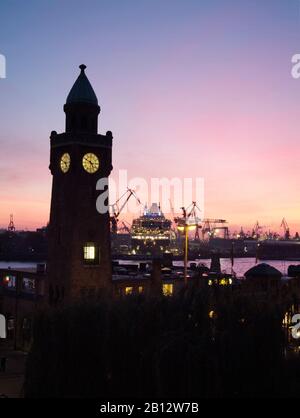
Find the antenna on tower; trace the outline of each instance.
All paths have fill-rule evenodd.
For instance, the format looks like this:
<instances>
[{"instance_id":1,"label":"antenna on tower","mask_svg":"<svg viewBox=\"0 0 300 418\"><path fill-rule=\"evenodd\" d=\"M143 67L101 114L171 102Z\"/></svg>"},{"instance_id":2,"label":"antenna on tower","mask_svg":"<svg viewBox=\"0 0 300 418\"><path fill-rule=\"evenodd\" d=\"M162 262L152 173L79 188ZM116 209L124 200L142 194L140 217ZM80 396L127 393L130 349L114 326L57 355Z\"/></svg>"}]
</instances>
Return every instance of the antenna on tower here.
<instances>
[{"instance_id":1,"label":"antenna on tower","mask_svg":"<svg viewBox=\"0 0 300 418\"><path fill-rule=\"evenodd\" d=\"M15 227L13 218L13 214L10 214L10 221L8 227L8 231L13 232L14 232L16 228Z\"/></svg>"}]
</instances>

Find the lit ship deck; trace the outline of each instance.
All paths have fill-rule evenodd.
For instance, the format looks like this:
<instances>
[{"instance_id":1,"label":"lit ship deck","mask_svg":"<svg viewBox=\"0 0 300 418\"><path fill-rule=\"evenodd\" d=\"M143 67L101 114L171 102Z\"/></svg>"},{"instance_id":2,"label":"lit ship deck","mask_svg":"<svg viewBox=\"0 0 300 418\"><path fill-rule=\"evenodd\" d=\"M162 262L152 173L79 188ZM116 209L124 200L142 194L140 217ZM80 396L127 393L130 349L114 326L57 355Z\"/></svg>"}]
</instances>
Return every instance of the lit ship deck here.
<instances>
[{"instance_id":1,"label":"lit ship deck","mask_svg":"<svg viewBox=\"0 0 300 418\"><path fill-rule=\"evenodd\" d=\"M134 254L160 254L169 250L171 235L171 221L165 218L158 205L154 203L150 209L145 209L143 215L133 221L131 232L132 250Z\"/></svg>"}]
</instances>

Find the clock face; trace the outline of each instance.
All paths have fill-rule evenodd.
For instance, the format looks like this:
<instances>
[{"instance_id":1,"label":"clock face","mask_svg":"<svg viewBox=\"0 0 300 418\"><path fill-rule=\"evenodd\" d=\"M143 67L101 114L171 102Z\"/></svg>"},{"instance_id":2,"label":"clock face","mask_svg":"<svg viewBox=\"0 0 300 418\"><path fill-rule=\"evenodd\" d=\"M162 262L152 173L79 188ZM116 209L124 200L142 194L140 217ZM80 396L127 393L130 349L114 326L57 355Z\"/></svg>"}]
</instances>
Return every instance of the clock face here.
<instances>
[{"instance_id":1,"label":"clock face","mask_svg":"<svg viewBox=\"0 0 300 418\"><path fill-rule=\"evenodd\" d=\"M71 161L70 155L68 153L64 153L61 157L60 162L60 167L63 173L67 173L70 167Z\"/></svg>"},{"instance_id":2,"label":"clock face","mask_svg":"<svg viewBox=\"0 0 300 418\"><path fill-rule=\"evenodd\" d=\"M87 172L91 174L97 172L97 171L99 168L99 160L97 156L95 154L91 153L88 153L83 156L82 163L83 167Z\"/></svg>"}]
</instances>

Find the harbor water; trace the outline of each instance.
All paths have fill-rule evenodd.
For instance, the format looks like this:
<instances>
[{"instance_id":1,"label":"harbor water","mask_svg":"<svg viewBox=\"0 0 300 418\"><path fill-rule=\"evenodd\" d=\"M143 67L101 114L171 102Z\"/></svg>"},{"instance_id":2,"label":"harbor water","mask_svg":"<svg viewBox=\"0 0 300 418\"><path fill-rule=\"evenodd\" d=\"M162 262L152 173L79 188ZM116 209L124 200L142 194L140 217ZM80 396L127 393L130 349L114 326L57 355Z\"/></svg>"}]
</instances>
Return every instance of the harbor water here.
<instances>
[{"instance_id":1,"label":"harbor water","mask_svg":"<svg viewBox=\"0 0 300 418\"><path fill-rule=\"evenodd\" d=\"M238 277L243 276L245 272L255 265L255 258L235 258L233 268ZM284 275L286 276L289 265L300 264L300 263L296 261L276 260L264 260L263 262L268 264L278 269ZM10 267L12 269L25 269L23 270L31 269L36 267L36 263L28 262L8 262L2 261L0 264L0 268L6 268ZM227 258L221 258L221 267L222 271L229 273L231 272L231 260ZM202 263L209 267L210 265L210 259L203 259L194 261L197 263ZM120 260L120 264L139 264L139 261L124 260ZM183 262L179 261L174 261L173 264L178 266L179 265L183 265Z\"/></svg>"}]
</instances>

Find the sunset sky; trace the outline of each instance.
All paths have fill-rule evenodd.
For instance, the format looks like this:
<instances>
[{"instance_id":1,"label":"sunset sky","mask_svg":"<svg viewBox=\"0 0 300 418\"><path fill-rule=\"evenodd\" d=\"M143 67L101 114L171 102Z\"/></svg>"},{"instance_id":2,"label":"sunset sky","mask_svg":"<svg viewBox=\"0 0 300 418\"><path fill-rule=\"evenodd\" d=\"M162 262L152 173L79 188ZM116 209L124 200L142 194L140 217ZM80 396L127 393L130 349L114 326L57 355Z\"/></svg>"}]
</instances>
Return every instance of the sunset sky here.
<instances>
[{"instance_id":1,"label":"sunset sky","mask_svg":"<svg viewBox=\"0 0 300 418\"><path fill-rule=\"evenodd\" d=\"M7 57L7 79L0 79L1 130L0 185L0 227L7 227L10 213L14 214L17 228L33 229L48 222L51 187L51 176L49 170L49 136L52 129L62 133L64 126L63 104L79 72L78 64L87 64L87 74L96 92L101 108L99 127L101 134L111 129L114 137L113 160L115 177L120 169L128 169L128 177L142 177L148 180L152 177L203 177L205 185L204 216L226 218L233 229L241 227L252 228L257 219L269 229L279 229L282 217L286 218L293 231L300 228L300 81L291 77L291 57L300 51L300 0L113 0L23 1L1 1L0 16L0 53Z\"/></svg>"}]
</instances>

